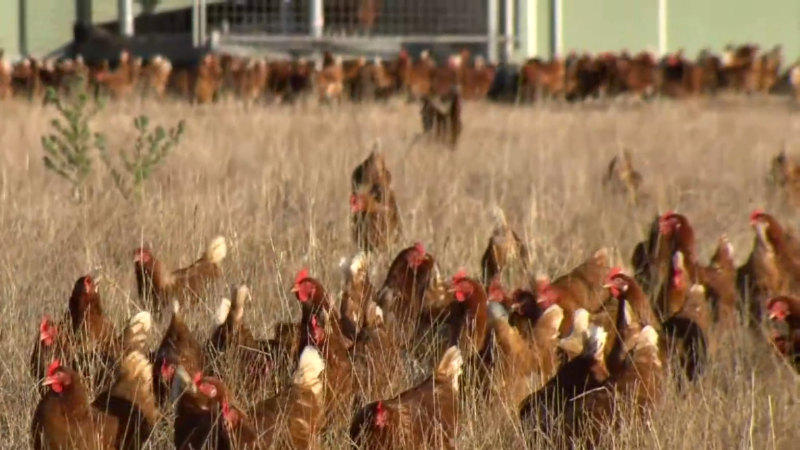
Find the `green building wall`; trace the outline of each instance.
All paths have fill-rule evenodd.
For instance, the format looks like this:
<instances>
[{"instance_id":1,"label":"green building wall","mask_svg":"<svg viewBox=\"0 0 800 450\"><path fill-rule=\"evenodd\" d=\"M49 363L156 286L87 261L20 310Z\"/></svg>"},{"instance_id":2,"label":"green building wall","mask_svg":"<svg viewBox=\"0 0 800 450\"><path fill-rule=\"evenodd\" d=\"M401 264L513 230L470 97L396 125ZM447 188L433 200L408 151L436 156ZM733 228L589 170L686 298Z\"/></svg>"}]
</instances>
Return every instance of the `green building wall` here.
<instances>
[{"instance_id":1,"label":"green building wall","mask_svg":"<svg viewBox=\"0 0 800 450\"><path fill-rule=\"evenodd\" d=\"M117 6L117 0L92 0L92 21L95 23L102 23L116 21L118 17ZM192 8L193 0L160 0L156 6L154 13L161 13L179 9ZM133 5L133 11L134 15L138 15L142 13L142 9L139 2L134 0ZM223 0L207 0L206 4L218 3Z\"/></svg>"},{"instance_id":2,"label":"green building wall","mask_svg":"<svg viewBox=\"0 0 800 450\"><path fill-rule=\"evenodd\" d=\"M783 46L785 61L790 62L800 57L800 0L667 0L666 51L684 49L686 56L693 57L704 47L719 52L728 44L756 43L766 50L779 43ZM659 51L658 18L659 0L562 0L562 49L565 53L571 50L593 52L627 50L631 52L650 50L655 52ZM553 11L554 0L518 0L517 17L521 43L517 60L533 56L550 57L554 48ZM534 22L536 39L529 40L527 26ZM535 14L535 18L527 18L526 14Z\"/></svg>"},{"instance_id":3,"label":"green building wall","mask_svg":"<svg viewBox=\"0 0 800 450\"><path fill-rule=\"evenodd\" d=\"M0 7L0 49L3 49L7 58L14 60L20 56L19 39L20 34L19 21L19 4L15 1L8 1Z\"/></svg>"},{"instance_id":4,"label":"green building wall","mask_svg":"<svg viewBox=\"0 0 800 450\"><path fill-rule=\"evenodd\" d=\"M784 53L785 62L791 62L800 57L800 0L668 0L668 50L673 51L683 48L688 56L694 56L700 50L706 47L719 51L728 43L737 44L752 42L759 44L762 49L768 49L777 44L782 44Z\"/></svg>"},{"instance_id":5,"label":"green building wall","mask_svg":"<svg viewBox=\"0 0 800 450\"><path fill-rule=\"evenodd\" d=\"M658 52L658 0L562 0L562 31L564 52L572 51L593 53L605 51L619 51L625 49L632 51L647 49Z\"/></svg>"},{"instance_id":6,"label":"green building wall","mask_svg":"<svg viewBox=\"0 0 800 450\"><path fill-rule=\"evenodd\" d=\"M87 9L90 20L94 23L111 22L117 20L117 0L0 0L0 46L9 58L14 59L27 55L43 57L59 49L71 41L73 26L82 8ZM163 12L192 7L192 0L160 0L155 12ZM134 1L134 15L142 13L139 2ZM208 5L220 0L207 0Z\"/></svg>"},{"instance_id":7,"label":"green building wall","mask_svg":"<svg viewBox=\"0 0 800 450\"><path fill-rule=\"evenodd\" d=\"M72 28L76 18L76 3L71 0L61 0L57 1L49 0L22 0L24 8L24 35L23 40L20 44L24 53L39 57L45 56L67 44L72 40Z\"/></svg>"},{"instance_id":8,"label":"green building wall","mask_svg":"<svg viewBox=\"0 0 800 450\"><path fill-rule=\"evenodd\" d=\"M693 56L704 47L719 52L727 44L756 43L765 49L777 44L782 44L786 62L795 61L800 55L800 0L667 0L667 51L683 49L687 56ZM592 52L628 50L634 52L641 50L658 50L658 0L562 0L562 50L566 52L571 50ZM92 23L113 22L117 17L117 0L0 0L0 46L10 58L26 55L44 56L68 43L72 36L72 26L78 14L79 2L89 6ZM517 60L532 56L552 57L554 32L552 15L554 0L518 0L516 11L520 42L517 48ZM191 7L193 0L161 0L156 11L161 12ZM134 14L141 13L139 3L134 1ZM221 0L207 0L210 5Z\"/></svg>"}]
</instances>

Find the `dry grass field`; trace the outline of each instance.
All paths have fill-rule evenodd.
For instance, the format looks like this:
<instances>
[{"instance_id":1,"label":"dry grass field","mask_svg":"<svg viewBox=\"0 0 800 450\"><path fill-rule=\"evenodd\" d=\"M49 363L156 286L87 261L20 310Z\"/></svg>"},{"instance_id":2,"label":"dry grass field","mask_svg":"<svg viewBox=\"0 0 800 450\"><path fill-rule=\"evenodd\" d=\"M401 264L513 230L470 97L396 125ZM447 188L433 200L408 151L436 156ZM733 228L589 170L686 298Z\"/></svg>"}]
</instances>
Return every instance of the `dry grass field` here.
<instances>
[{"instance_id":1,"label":"dry grass field","mask_svg":"<svg viewBox=\"0 0 800 450\"><path fill-rule=\"evenodd\" d=\"M299 306L289 292L296 271L305 266L334 293L342 283L337 261L355 252L350 236L348 202L350 173L379 138L391 171L404 225L404 244L424 241L448 277L462 266L475 275L491 229L490 206L498 203L532 247L537 271L558 276L602 246L611 248L616 260L627 265L632 250L657 212L675 208L688 216L694 226L702 259L709 257L721 233L729 234L738 264L747 257L753 239L747 216L754 207L765 207L793 226L800 226L792 212L769 205L765 180L770 158L785 144L789 152L800 152L800 114L783 101L737 100L516 107L486 104L466 104L461 145L455 153L426 143L408 147L420 127L417 106L407 104L274 107L247 107L234 103L194 108L184 104L110 104L94 122L109 135L111 147L131 140L133 116L144 113L165 126L186 118L188 128L181 144L148 185L142 202L124 202L99 165L93 198L79 205L71 200L68 184L43 169L40 140L54 111L26 103L0 103L0 449L28 448L31 416L39 398L27 364L42 313L61 317L75 279L99 267L105 278L100 290L108 314L119 323L144 306L137 304L131 251L147 243L172 267L185 266L201 253L208 239L220 233L229 239L230 251L224 264L226 282L249 284L254 301L245 320L259 336L269 336L273 323L299 316ZM680 391L671 385L666 402L645 421L605 433L604 449L791 449L800 441L800 380L751 332L744 331L726 341L701 381ZM520 448L514 407L498 408L469 393L463 400L458 444L461 449ZM650 200L634 208L602 191L600 179L610 157L627 147L644 177ZM190 322L199 337L207 338L219 298L211 298L193 313ZM390 259L399 247L373 261L373 280L380 284ZM165 425L151 440L152 449L170 448L171 430ZM345 448L344 432L326 436L325 448ZM412 386L419 375L398 371L398 386ZM526 445L539 448L546 442L535 438ZM151 337L156 346L164 324Z\"/></svg>"}]
</instances>

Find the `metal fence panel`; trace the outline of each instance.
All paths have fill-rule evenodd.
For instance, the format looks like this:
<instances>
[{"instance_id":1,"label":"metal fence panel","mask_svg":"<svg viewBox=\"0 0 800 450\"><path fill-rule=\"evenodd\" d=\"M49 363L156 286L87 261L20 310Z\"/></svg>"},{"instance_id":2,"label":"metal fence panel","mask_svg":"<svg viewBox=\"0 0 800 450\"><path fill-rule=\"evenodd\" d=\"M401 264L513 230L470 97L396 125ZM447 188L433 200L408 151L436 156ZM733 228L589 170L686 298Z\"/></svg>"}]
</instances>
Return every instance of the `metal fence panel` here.
<instances>
[{"instance_id":1,"label":"metal fence panel","mask_svg":"<svg viewBox=\"0 0 800 450\"><path fill-rule=\"evenodd\" d=\"M421 35L478 35L487 33L487 0L323 0L324 27L322 35L335 36L363 36L367 35L388 36ZM235 34L256 33L287 35L310 35L310 9L313 0L229 0L222 3L208 5L209 30Z\"/></svg>"},{"instance_id":2,"label":"metal fence panel","mask_svg":"<svg viewBox=\"0 0 800 450\"><path fill-rule=\"evenodd\" d=\"M311 0L228 0L221 3L207 5L208 30L213 31L219 31L224 34L231 33L241 34L254 33L264 33L280 35L306 35L310 33L310 6Z\"/></svg>"}]
</instances>

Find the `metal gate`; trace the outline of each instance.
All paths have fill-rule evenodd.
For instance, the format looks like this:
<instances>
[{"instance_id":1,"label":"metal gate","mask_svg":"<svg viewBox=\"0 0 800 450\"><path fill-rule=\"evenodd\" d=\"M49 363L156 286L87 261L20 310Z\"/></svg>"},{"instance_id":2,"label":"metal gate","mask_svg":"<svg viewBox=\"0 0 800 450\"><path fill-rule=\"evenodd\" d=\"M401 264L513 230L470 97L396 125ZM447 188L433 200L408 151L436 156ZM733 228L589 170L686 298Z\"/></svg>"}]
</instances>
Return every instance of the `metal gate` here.
<instances>
[{"instance_id":1,"label":"metal gate","mask_svg":"<svg viewBox=\"0 0 800 450\"><path fill-rule=\"evenodd\" d=\"M489 59L498 60L499 44L512 41L515 30L507 28L519 0L216 0L195 0L196 39L203 43L207 35L215 47L230 50L256 49L299 54L324 50L375 56L394 54L404 45L413 44L440 45L471 45L480 47Z\"/></svg>"}]
</instances>

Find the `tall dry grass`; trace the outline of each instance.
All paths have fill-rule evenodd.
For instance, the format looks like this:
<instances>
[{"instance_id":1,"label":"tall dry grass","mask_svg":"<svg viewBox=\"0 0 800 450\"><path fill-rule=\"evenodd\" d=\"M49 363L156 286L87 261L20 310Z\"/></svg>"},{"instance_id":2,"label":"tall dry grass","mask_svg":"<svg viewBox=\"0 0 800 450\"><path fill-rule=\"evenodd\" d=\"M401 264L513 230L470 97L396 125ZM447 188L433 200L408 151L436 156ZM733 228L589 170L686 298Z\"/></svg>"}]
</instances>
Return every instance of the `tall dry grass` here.
<instances>
[{"instance_id":1,"label":"tall dry grass","mask_svg":"<svg viewBox=\"0 0 800 450\"><path fill-rule=\"evenodd\" d=\"M558 105L518 108L485 104L467 104L461 145L455 153L429 145L408 146L420 127L416 107L404 104L245 108L237 103L194 108L183 104L110 104L95 124L109 134L111 148L130 139L134 115L146 112L155 123L172 124L185 117L188 127L184 141L154 179L141 203L125 203L104 175L97 175L94 199L81 205L71 202L69 186L43 169L39 138L47 129L52 110L25 103L0 104L0 362L0 448L27 448L30 419L38 397L26 367L42 313L61 317L74 279L99 266L107 279L100 291L109 314L119 323L139 309L131 261L131 250L146 242L172 267L187 265L200 253L209 237L223 233L232 245L225 263L226 281L248 283L255 299L246 319L258 336L267 336L275 322L297 317L299 308L287 292L298 268L307 267L335 293L342 281L337 268L339 258L355 252L350 239L347 200L350 172L379 138L388 161L401 210L406 244L419 239L429 247L448 275L463 266L475 273L491 227L490 206L497 202L533 247L535 270L558 275L603 245L612 248L618 260L625 261L655 213L672 207L688 215L696 229L700 256L709 256L721 232L730 235L739 263L748 255L752 237L746 219L751 208L768 205L764 181L769 159L784 144L800 151L800 116L781 103L744 101L684 103ZM680 393L671 386L665 404L644 421L606 434L603 447L676 449L793 448L799 440L800 386L796 375L787 370L755 335L743 332L728 341L702 380ZM463 401L459 448L518 448L514 408L491 408L472 394ZM629 147L651 197L647 204L634 209L600 190L600 175L611 155ZM199 337L208 337L218 297L199 307L190 319ZM168 448L172 436L164 426L151 441L152 448ZM380 282L391 255L384 255L373 269L373 280ZM343 448L341 431L326 439L326 447ZM776 215L796 225L793 213L778 208ZM399 374L407 387L419 378L417 373ZM547 441L535 439L527 444L533 448Z\"/></svg>"}]
</instances>

